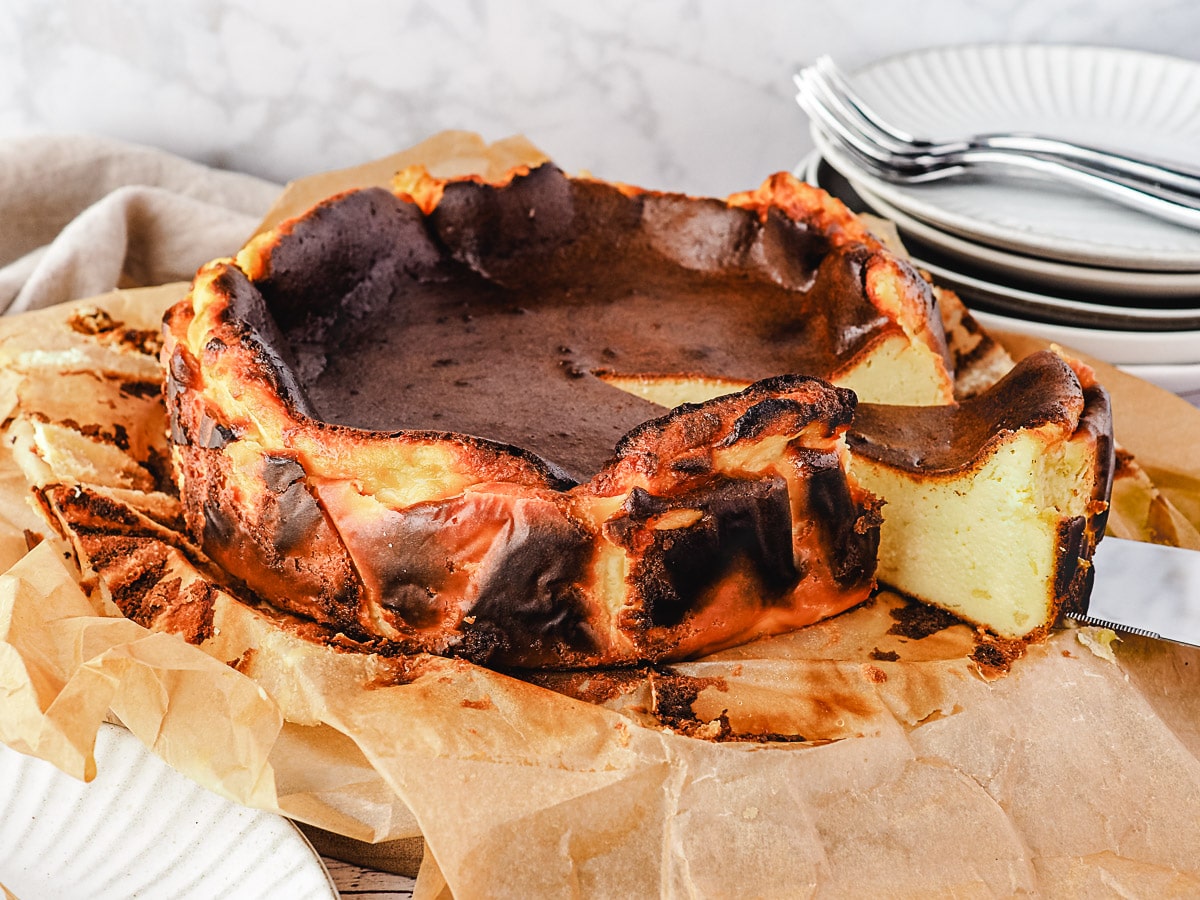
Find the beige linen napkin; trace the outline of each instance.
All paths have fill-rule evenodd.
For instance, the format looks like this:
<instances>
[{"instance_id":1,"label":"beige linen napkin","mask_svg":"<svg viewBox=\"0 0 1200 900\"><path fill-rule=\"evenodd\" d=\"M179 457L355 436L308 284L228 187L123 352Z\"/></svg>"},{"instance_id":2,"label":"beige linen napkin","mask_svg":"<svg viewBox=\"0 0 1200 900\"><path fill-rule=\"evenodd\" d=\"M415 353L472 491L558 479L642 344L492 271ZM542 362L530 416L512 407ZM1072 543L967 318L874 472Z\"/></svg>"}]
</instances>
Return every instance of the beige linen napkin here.
<instances>
[{"instance_id":1,"label":"beige linen napkin","mask_svg":"<svg viewBox=\"0 0 1200 900\"><path fill-rule=\"evenodd\" d=\"M90 136L35 136L0 141L0 312L15 313L100 294L118 287L132 287L190 280L197 267L210 259L237 251L281 191L281 186L243 174L218 170L151 148Z\"/></svg>"}]
</instances>

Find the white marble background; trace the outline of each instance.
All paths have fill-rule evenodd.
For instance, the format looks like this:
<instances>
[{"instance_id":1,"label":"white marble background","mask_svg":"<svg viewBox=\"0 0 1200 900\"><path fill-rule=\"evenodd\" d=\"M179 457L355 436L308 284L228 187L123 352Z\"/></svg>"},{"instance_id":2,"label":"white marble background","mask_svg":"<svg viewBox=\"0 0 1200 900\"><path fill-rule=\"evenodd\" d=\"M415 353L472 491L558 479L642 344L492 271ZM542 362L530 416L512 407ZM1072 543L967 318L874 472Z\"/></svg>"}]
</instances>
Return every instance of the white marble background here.
<instances>
[{"instance_id":1,"label":"white marble background","mask_svg":"<svg viewBox=\"0 0 1200 900\"><path fill-rule=\"evenodd\" d=\"M792 101L791 73L825 51L850 68L899 52L948 42L1039 41L1116 45L1200 58L1200 5L1189 0L857 0L851 4L834 0L612 0L608 2L445 0L298 2L280 0L3 0L0 4L0 137L33 132L89 132L153 145L198 160L282 181L314 171L354 164L410 145L443 128L467 128L493 139L522 131L567 168L657 188L721 194L757 185L769 172L792 167L810 146L804 117Z\"/></svg>"}]
</instances>

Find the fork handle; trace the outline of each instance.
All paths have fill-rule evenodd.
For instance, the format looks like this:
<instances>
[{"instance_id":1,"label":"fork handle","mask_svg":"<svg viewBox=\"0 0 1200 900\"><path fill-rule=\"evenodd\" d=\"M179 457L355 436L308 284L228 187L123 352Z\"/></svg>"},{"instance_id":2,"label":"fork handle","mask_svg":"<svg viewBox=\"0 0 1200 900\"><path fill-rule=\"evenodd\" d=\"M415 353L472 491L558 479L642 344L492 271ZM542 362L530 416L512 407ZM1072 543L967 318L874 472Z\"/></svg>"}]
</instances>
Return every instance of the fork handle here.
<instances>
[{"instance_id":1,"label":"fork handle","mask_svg":"<svg viewBox=\"0 0 1200 900\"><path fill-rule=\"evenodd\" d=\"M1116 152L1032 134L993 134L979 136L971 141L973 147L1014 152L1026 152L1088 166L1121 178L1135 180L1183 194L1200 198L1200 172L1189 171L1170 163L1140 159Z\"/></svg>"},{"instance_id":2,"label":"fork handle","mask_svg":"<svg viewBox=\"0 0 1200 900\"><path fill-rule=\"evenodd\" d=\"M1083 163L1054 157L1036 156L1023 152L996 149L982 150L963 151L958 160L966 168L985 166L998 166L1043 175L1049 179L1069 183L1095 194L1162 219L1194 229L1200 229L1200 197L1114 174Z\"/></svg>"}]
</instances>

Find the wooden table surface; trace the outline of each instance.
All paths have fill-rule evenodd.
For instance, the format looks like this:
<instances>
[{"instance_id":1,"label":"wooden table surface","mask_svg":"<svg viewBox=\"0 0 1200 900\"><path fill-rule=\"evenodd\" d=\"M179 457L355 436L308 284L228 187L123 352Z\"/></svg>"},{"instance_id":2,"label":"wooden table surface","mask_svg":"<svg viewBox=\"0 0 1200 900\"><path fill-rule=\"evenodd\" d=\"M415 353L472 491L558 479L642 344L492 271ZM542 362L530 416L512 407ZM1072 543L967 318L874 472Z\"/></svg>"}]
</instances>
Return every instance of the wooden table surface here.
<instances>
[{"instance_id":1,"label":"wooden table surface","mask_svg":"<svg viewBox=\"0 0 1200 900\"><path fill-rule=\"evenodd\" d=\"M331 876L342 898L353 898L353 900L407 900L411 898L415 882L414 878L376 871L325 857L321 857Z\"/></svg>"}]
</instances>

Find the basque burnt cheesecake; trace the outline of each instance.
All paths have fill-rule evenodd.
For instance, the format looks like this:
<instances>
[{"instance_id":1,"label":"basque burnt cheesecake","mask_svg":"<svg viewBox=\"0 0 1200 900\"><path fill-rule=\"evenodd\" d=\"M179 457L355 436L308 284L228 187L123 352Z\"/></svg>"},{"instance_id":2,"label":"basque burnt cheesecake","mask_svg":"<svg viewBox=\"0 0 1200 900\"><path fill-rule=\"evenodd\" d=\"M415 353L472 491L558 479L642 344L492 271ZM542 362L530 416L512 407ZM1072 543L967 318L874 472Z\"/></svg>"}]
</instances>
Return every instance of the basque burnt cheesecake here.
<instances>
[{"instance_id":1,"label":"basque burnt cheesecake","mask_svg":"<svg viewBox=\"0 0 1200 900\"><path fill-rule=\"evenodd\" d=\"M418 170L400 174L395 192L372 188L338 195L201 270L188 297L167 313L163 348L174 466L189 532L230 586L359 641L407 652L446 653L501 666L585 666L679 659L809 624L860 603L874 588L880 502L857 484L844 438L858 400L918 407L953 404L954 376L931 287L907 263L885 250L840 203L784 174L727 201L702 200L576 178L547 165L497 183L433 180Z\"/></svg>"},{"instance_id":2,"label":"basque burnt cheesecake","mask_svg":"<svg viewBox=\"0 0 1200 900\"><path fill-rule=\"evenodd\" d=\"M813 376L869 383L907 366L910 403L946 402L953 390L929 287L906 265L877 247L844 208L789 178L730 203L640 192L567 176L546 165L499 186L467 181L436 185L436 200L367 189L338 196L200 272L189 297L167 314L164 352L175 467L190 533L206 554L246 591L353 636L504 665L588 665L679 658L811 623L862 602L872 590L878 528L875 502L849 480L843 434L853 414L855 395ZM605 378L687 379L721 383L720 397L671 410L609 384Z\"/></svg>"}]
</instances>

